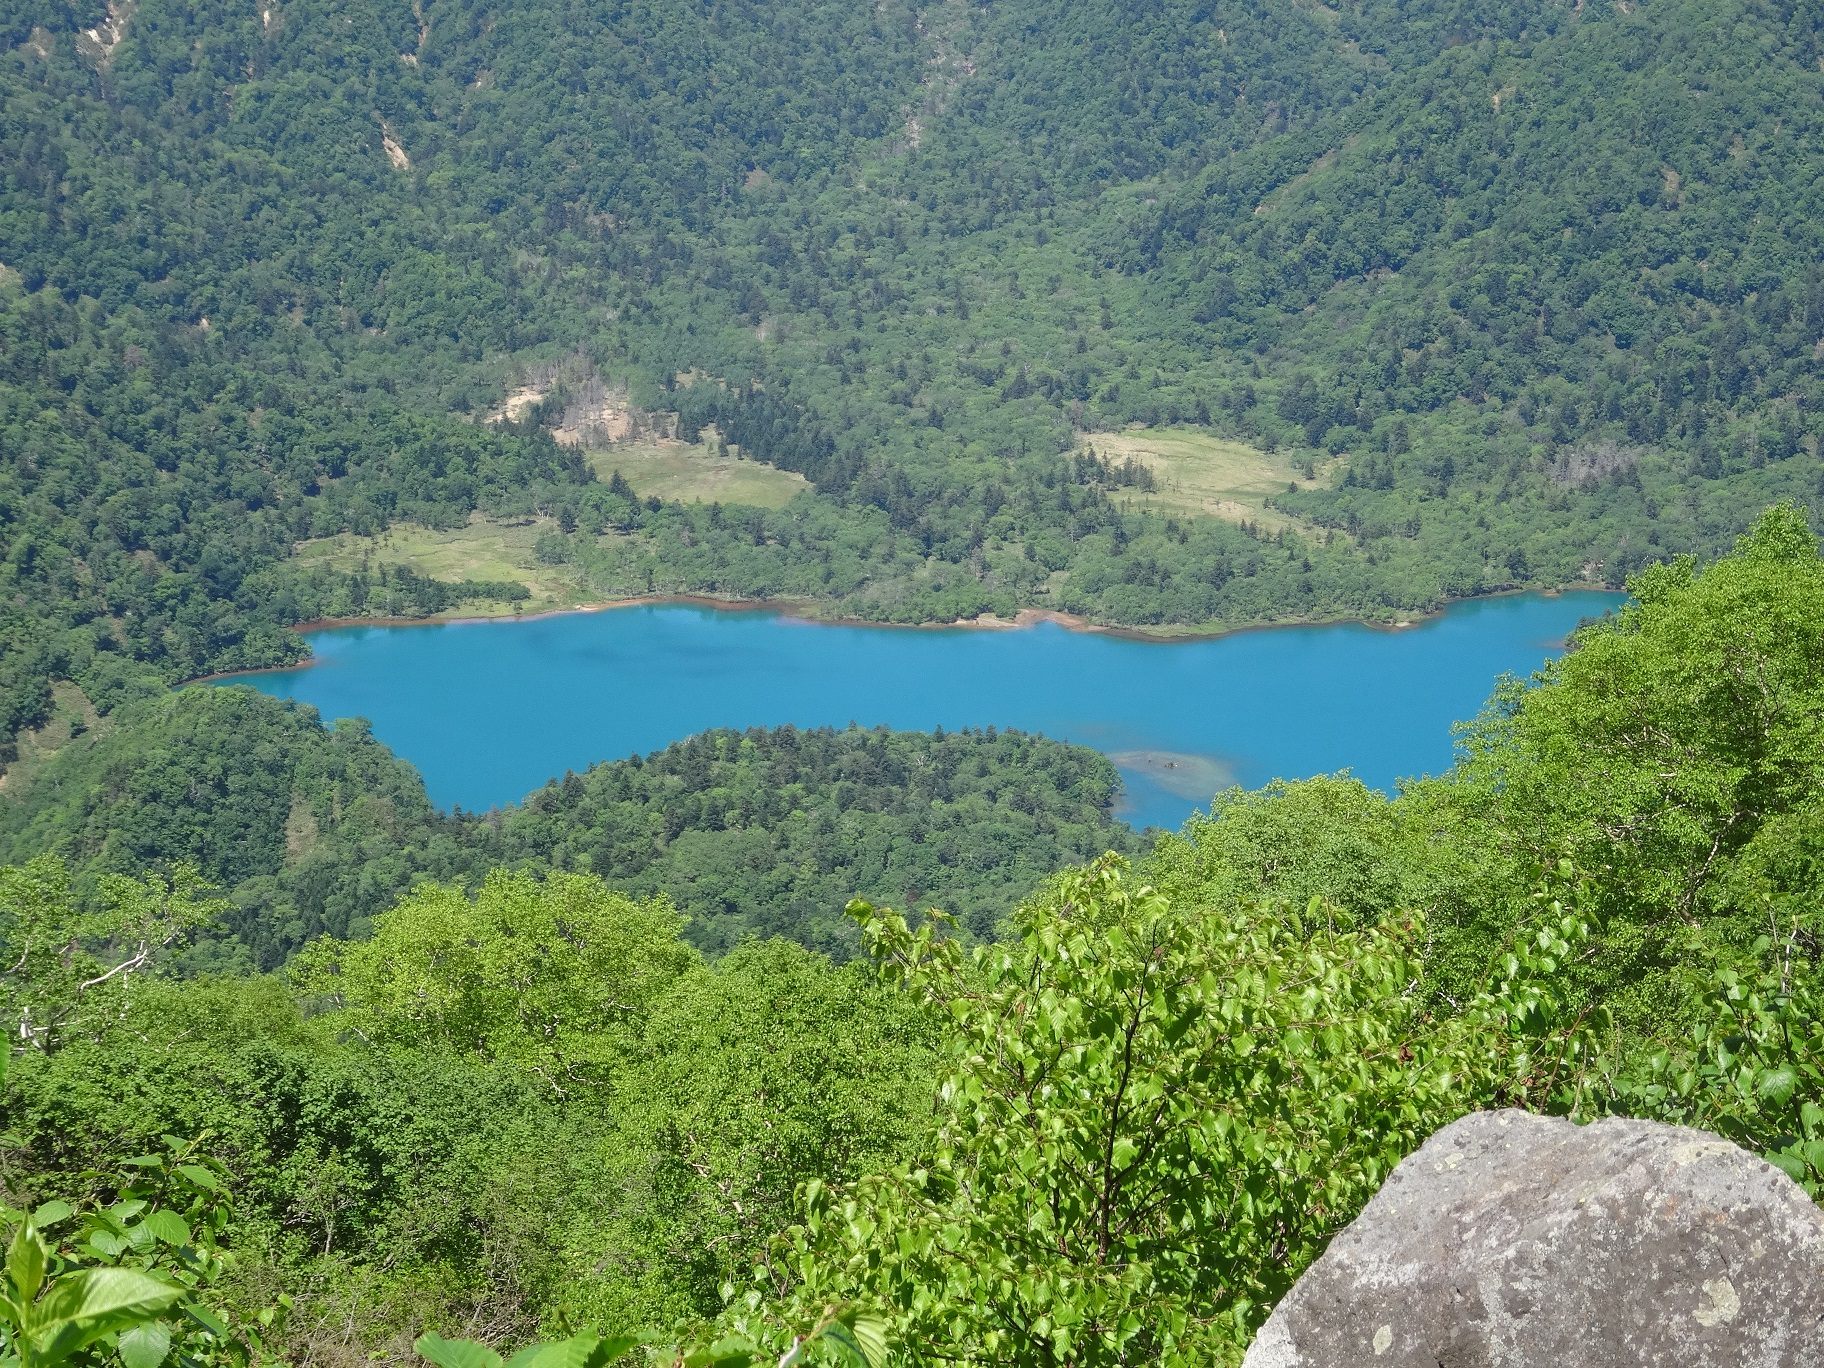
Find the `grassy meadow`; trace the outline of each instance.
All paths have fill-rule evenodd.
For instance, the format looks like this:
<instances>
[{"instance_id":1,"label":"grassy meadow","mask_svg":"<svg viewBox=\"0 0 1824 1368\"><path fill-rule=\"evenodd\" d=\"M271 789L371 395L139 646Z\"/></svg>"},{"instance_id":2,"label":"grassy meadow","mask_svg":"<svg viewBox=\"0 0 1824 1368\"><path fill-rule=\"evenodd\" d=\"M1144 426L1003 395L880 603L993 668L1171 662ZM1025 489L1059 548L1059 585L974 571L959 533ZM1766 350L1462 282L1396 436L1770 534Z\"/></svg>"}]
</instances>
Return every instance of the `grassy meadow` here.
<instances>
[{"instance_id":1,"label":"grassy meadow","mask_svg":"<svg viewBox=\"0 0 1824 1368\"><path fill-rule=\"evenodd\" d=\"M599 479L607 481L617 469L637 494L670 502L711 503L778 508L812 487L802 475L736 456L732 446L723 454L706 442L688 443L668 438L644 438L595 447L587 456Z\"/></svg>"},{"instance_id":2,"label":"grassy meadow","mask_svg":"<svg viewBox=\"0 0 1824 1368\"><path fill-rule=\"evenodd\" d=\"M400 523L377 535L363 536L350 533L302 543L296 549L295 558L349 574L385 565L401 566L423 576L444 581L479 580L523 583L532 599L518 603L477 599L463 603L451 616L501 616L579 606L588 597L578 574L568 566L543 564L536 558L535 545L540 536L559 531L555 518L504 521L475 516L462 528L441 530Z\"/></svg>"},{"instance_id":3,"label":"grassy meadow","mask_svg":"<svg viewBox=\"0 0 1824 1368\"><path fill-rule=\"evenodd\" d=\"M1286 491L1289 484L1311 489L1328 483L1328 466L1319 465L1308 478L1291 452L1271 453L1194 428L1162 427L1082 434L1077 443L1080 450L1091 450L1117 467L1129 458L1151 470L1159 482L1156 492L1120 489L1116 498L1169 512L1211 516L1235 523L1250 522L1269 530L1304 527L1301 521L1266 505L1269 497Z\"/></svg>"},{"instance_id":4,"label":"grassy meadow","mask_svg":"<svg viewBox=\"0 0 1824 1368\"><path fill-rule=\"evenodd\" d=\"M100 714L83 690L70 681L58 681L51 686L53 700L50 716L38 726L20 731L16 739L17 757L0 769L0 792L23 787L60 750L76 737L90 732L111 730L112 721Z\"/></svg>"}]
</instances>

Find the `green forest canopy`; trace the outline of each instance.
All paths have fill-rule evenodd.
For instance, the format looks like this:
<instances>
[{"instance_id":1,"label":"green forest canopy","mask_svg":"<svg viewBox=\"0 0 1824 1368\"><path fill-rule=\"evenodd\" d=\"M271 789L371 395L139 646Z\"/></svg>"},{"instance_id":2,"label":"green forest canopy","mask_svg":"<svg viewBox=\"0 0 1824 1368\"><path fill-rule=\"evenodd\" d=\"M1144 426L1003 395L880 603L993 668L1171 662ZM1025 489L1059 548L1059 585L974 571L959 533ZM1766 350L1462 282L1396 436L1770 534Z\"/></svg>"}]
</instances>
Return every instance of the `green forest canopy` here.
<instances>
[{"instance_id":1,"label":"green forest canopy","mask_svg":"<svg viewBox=\"0 0 1824 1368\"><path fill-rule=\"evenodd\" d=\"M92 891L100 877L192 864L231 899L235 912L188 952L188 968L277 968L308 939L364 937L373 918L421 879L478 881L492 867L590 871L639 896L664 893L686 917L686 936L704 951L724 951L745 938L782 936L846 959L859 945L841 907L859 894L913 908L939 904L984 936L1050 871L1106 852L1139 850L1139 837L1113 814L1120 779L1110 762L1090 750L1010 731L921 734L858 729L711 730L655 753L564 775L513 806L483 814L442 814L430 804L418 773L383 747L357 719L324 728L312 709L243 689L202 687L132 706L66 745L0 804L0 862L56 851L75 873L78 892Z\"/></svg>"}]
</instances>

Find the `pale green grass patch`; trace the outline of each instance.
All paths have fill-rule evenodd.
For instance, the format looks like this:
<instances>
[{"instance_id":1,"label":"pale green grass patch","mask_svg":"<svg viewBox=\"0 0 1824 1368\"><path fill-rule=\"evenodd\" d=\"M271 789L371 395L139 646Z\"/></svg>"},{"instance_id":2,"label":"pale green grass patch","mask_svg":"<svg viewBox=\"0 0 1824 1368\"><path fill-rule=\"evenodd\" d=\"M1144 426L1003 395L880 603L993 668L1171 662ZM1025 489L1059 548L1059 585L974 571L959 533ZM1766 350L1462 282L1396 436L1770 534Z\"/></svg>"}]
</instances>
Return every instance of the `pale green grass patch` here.
<instances>
[{"instance_id":1,"label":"pale green grass patch","mask_svg":"<svg viewBox=\"0 0 1824 1368\"><path fill-rule=\"evenodd\" d=\"M1308 489L1327 483L1329 468L1319 463L1308 478L1292 454L1268 452L1194 428L1131 428L1122 431L1080 434L1077 449L1091 450L1117 467L1130 458L1151 470L1159 486L1151 493L1126 486L1110 490L1112 498L1169 512L1208 515L1236 523L1249 522L1269 530L1306 527L1301 521L1267 506L1266 500L1293 485Z\"/></svg>"},{"instance_id":2,"label":"pale green grass patch","mask_svg":"<svg viewBox=\"0 0 1824 1368\"><path fill-rule=\"evenodd\" d=\"M443 581L486 580L524 584L533 597L525 602L474 599L457 606L452 616L500 616L578 606L588 600L581 581L570 567L541 564L534 549L539 536L559 531L555 519L496 521L476 515L462 529L438 530L400 523L373 537L346 533L300 544L293 553L298 561L319 563L343 573L371 572L383 565L402 566L422 576Z\"/></svg>"},{"instance_id":3,"label":"pale green grass patch","mask_svg":"<svg viewBox=\"0 0 1824 1368\"><path fill-rule=\"evenodd\" d=\"M50 717L40 726L21 731L17 738L18 757L0 773L0 789L25 787L43 766L76 736L85 733L104 733L111 728L111 720L100 716L82 689L70 681L60 680L52 684L52 708Z\"/></svg>"},{"instance_id":4,"label":"pale green grass patch","mask_svg":"<svg viewBox=\"0 0 1824 1368\"><path fill-rule=\"evenodd\" d=\"M802 475L738 456L732 446L723 455L707 443L688 444L669 438L643 438L594 447L586 455L598 478L606 482L617 469L638 495L673 502L698 502L778 508L812 487Z\"/></svg>"}]
</instances>

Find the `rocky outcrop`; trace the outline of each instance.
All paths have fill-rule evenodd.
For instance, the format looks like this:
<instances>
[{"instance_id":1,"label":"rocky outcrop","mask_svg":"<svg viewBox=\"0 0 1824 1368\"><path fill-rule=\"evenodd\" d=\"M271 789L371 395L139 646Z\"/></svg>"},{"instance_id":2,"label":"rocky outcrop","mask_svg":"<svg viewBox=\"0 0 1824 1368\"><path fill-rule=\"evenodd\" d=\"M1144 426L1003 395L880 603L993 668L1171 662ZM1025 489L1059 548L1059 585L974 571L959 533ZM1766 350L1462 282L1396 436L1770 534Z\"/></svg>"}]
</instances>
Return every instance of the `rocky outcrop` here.
<instances>
[{"instance_id":1,"label":"rocky outcrop","mask_svg":"<svg viewBox=\"0 0 1824 1368\"><path fill-rule=\"evenodd\" d=\"M1359 1217L1297 1283L1258 1334L1243 1368L1557 1368L1565 1364L1612 1368L1824 1368L1824 1213L1785 1174L1727 1141L1703 1132L1632 1120L1605 1120L1586 1126L1507 1110L1469 1116L1440 1131L1402 1163Z\"/></svg>"}]
</instances>

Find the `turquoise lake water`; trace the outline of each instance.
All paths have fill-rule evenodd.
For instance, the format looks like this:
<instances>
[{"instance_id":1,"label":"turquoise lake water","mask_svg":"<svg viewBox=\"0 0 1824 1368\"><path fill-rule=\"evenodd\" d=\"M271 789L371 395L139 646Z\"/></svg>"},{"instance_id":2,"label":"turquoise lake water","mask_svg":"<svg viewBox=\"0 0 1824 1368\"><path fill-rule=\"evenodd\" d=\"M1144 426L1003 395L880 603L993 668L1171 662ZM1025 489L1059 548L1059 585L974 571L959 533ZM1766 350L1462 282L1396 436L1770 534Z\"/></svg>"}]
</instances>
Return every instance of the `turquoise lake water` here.
<instances>
[{"instance_id":1,"label":"turquoise lake water","mask_svg":"<svg viewBox=\"0 0 1824 1368\"><path fill-rule=\"evenodd\" d=\"M1504 597L1464 603L1419 626L1394 632L1353 625L1273 629L1187 642L1154 642L1075 632L1049 624L1018 630L911 630L811 623L780 614L655 605L517 621L328 629L310 635L318 660L307 667L228 680L311 704L327 719L365 716L379 739L421 770L433 801L476 811L513 802L564 771L654 750L710 727L886 725L902 729L1014 727L1092 746L1115 759L1127 783L1122 815L1137 825L1177 826L1220 788L1349 769L1376 787L1449 766L1453 751L1451 725L1476 713L1502 673L1529 674L1556 653L1576 623L1614 608L1619 595L1582 592Z\"/></svg>"}]
</instances>

